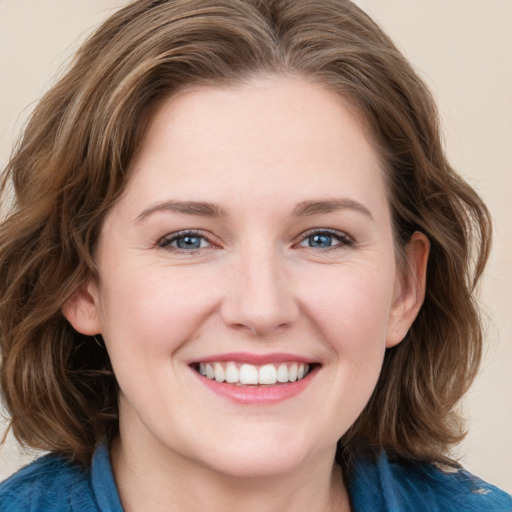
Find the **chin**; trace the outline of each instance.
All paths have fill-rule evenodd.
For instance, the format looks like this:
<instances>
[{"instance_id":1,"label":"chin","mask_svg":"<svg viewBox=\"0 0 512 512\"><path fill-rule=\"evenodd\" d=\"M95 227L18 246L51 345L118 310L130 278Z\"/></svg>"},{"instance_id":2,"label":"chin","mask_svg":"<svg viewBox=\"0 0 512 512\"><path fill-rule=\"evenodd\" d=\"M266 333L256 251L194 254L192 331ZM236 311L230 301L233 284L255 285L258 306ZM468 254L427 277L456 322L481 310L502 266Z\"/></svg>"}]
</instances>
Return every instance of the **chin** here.
<instances>
[{"instance_id":1,"label":"chin","mask_svg":"<svg viewBox=\"0 0 512 512\"><path fill-rule=\"evenodd\" d=\"M217 472L233 478L252 479L277 477L292 473L303 467L306 460L315 456L312 448L308 448L299 436L273 436L268 433L260 432L259 436L246 439L233 439L223 445L217 442L214 449L206 448L202 458L204 463Z\"/></svg>"},{"instance_id":2,"label":"chin","mask_svg":"<svg viewBox=\"0 0 512 512\"><path fill-rule=\"evenodd\" d=\"M209 467L218 473L230 478L239 479L248 479L252 480L274 478L281 477L285 475L293 473L303 465L303 458L297 457L286 453L284 454L273 454L266 456L247 454L239 454L233 458L229 457L221 461L216 461L211 463Z\"/></svg>"}]
</instances>

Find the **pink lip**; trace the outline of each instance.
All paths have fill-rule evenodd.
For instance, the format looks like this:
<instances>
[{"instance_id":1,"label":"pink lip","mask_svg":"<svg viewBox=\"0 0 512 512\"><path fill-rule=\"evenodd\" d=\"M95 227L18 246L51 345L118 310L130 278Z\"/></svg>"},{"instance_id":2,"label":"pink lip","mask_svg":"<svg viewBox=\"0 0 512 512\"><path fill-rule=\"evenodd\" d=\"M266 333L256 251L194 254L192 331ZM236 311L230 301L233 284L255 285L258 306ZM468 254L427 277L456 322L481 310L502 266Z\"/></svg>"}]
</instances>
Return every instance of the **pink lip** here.
<instances>
[{"instance_id":1,"label":"pink lip","mask_svg":"<svg viewBox=\"0 0 512 512\"><path fill-rule=\"evenodd\" d=\"M238 352L240 353L226 353L204 357L190 362L190 364L195 363L222 362L227 362L231 361L235 362L244 363L260 366L267 364L273 364L286 362L315 363L317 361L293 354L286 353L255 354Z\"/></svg>"},{"instance_id":2,"label":"pink lip","mask_svg":"<svg viewBox=\"0 0 512 512\"><path fill-rule=\"evenodd\" d=\"M262 386L238 386L233 384L221 383L203 376L191 368L191 369L203 385L211 391L223 397L238 403L259 405L274 404L293 397L299 394L305 390L313 380L320 367L314 367L304 378L299 381L281 384ZM286 361L291 361L288 355ZM219 359L212 359L218 362ZM230 362L234 359L228 359Z\"/></svg>"}]
</instances>

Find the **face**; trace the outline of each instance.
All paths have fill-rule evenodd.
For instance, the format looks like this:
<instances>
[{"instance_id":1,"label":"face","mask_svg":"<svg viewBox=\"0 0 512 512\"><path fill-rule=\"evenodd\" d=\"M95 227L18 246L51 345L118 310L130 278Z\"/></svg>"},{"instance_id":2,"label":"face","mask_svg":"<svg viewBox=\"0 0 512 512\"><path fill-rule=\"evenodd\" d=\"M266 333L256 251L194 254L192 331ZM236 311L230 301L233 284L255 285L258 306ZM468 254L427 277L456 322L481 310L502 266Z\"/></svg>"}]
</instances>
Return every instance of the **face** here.
<instances>
[{"instance_id":1,"label":"face","mask_svg":"<svg viewBox=\"0 0 512 512\"><path fill-rule=\"evenodd\" d=\"M333 458L337 441L355 421L369 399L379 375L385 349L401 342L421 303L421 277L414 276L405 283L396 267L391 221L381 165L358 120L337 96L302 79L269 78L230 88L199 88L189 90L163 103L152 120L144 143L133 161L129 186L104 221L97 254L99 278L87 284L66 307L64 312L76 329L87 334L103 334L120 388L120 435L153 456L195 464L226 474L252 476L284 473ZM406 253L420 276L426 257L426 243L416 236Z\"/></svg>"}]
</instances>

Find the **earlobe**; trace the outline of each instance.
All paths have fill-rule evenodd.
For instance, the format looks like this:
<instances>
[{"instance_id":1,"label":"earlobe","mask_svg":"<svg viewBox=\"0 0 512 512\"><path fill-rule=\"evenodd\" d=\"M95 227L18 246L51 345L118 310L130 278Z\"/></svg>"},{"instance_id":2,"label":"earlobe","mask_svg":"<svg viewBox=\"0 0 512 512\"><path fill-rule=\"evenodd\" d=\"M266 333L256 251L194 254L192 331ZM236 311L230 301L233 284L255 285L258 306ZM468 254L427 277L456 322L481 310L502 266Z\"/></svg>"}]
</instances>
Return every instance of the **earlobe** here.
<instances>
[{"instance_id":1,"label":"earlobe","mask_svg":"<svg viewBox=\"0 0 512 512\"><path fill-rule=\"evenodd\" d=\"M101 333L102 329L99 315L98 302L97 286L94 281L90 281L80 286L64 304L62 307L62 312L64 316L77 332L90 336Z\"/></svg>"},{"instance_id":2,"label":"earlobe","mask_svg":"<svg viewBox=\"0 0 512 512\"><path fill-rule=\"evenodd\" d=\"M420 232L415 232L412 236L406 247L406 264L405 275L397 276L396 291L390 318L386 343L386 347L390 348L398 344L403 340L416 317L424 301L426 286L426 276L428 259L430 248L430 243L426 235Z\"/></svg>"}]
</instances>

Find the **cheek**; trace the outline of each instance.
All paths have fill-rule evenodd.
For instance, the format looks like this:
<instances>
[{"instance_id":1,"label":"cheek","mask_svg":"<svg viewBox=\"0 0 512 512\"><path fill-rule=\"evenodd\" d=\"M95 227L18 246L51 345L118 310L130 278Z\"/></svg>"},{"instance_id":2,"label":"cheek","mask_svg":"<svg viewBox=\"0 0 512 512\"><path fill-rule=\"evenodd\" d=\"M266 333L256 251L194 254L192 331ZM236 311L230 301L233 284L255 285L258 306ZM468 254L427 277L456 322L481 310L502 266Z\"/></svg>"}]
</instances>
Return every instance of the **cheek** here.
<instances>
[{"instance_id":1,"label":"cheek","mask_svg":"<svg viewBox=\"0 0 512 512\"><path fill-rule=\"evenodd\" d=\"M134 273L133 268L125 268L121 266L112 271L109 278L102 290L101 312L106 336L113 352L121 351L143 357L148 357L157 353L169 353L190 339L213 308L216 300L214 290L205 285L208 281L207 277L179 269L152 268L139 268Z\"/></svg>"},{"instance_id":2,"label":"cheek","mask_svg":"<svg viewBox=\"0 0 512 512\"><path fill-rule=\"evenodd\" d=\"M346 432L363 410L374 389L381 371L383 359L386 348L386 336L393 293L393 282L389 277L389 273L366 267L365 272L340 272L336 279L327 280L322 284L323 293L310 294L309 306L310 316L314 320L313 328L321 334L322 341L327 346L331 356L328 361L328 370L332 376L332 387L322 389L319 403L333 411L328 427L340 437Z\"/></svg>"},{"instance_id":3,"label":"cheek","mask_svg":"<svg viewBox=\"0 0 512 512\"><path fill-rule=\"evenodd\" d=\"M324 276L316 276L316 285L314 290L304 290L302 295L304 307L325 339L341 354L352 354L356 357L366 358L376 345L385 345L386 335L393 296L394 280L389 277L393 275L391 264L389 271L369 266L348 265Z\"/></svg>"}]
</instances>

